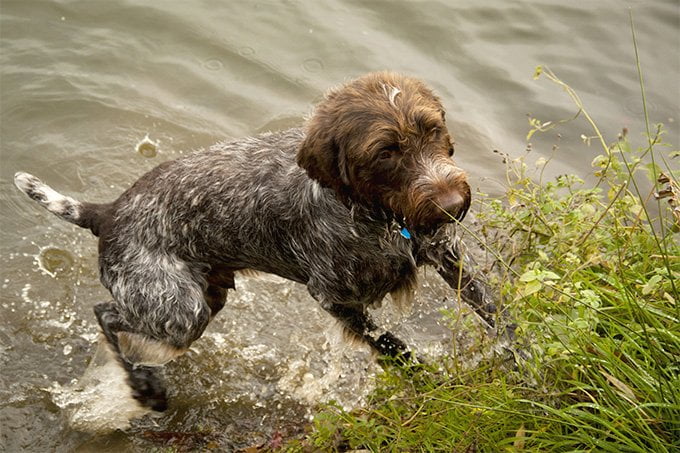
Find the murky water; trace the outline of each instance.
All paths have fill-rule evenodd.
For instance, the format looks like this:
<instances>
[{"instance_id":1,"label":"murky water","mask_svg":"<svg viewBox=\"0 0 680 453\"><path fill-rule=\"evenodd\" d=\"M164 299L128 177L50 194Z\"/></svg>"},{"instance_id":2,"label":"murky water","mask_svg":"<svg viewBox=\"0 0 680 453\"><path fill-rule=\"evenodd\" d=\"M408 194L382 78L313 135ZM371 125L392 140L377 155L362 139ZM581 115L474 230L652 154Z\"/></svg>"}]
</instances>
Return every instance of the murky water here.
<instances>
[{"instance_id":1,"label":"murky water","mask_svg":"<svg viewBox=\"0 0 680 453\"><path fill-rule=\"evenodd\" d=\"M102 358L95 344L98 332L91 306L110 297L98 283L95 238L71 225L61 222L20 194L10 183L15 170L30 171L75 199L110 201L145 171L163 161L222 139L299 125L326 88L370 70L393 69L425 78L443 98L456 139L458 162L470 171L475 187L490 193L502 192L503 166L494 149L517 155L524 152L528 113L543 120L568 118L576 111L558 87L531 78L535 65L546 64L578 91L605 133L613 138L623 125L635 133L642 130L640 97L628 24L628 7L634 11L652 121L666 123L670 141L679 145L680 5L677 0L579 2L569 6L563 1L506 2L354 1L91 1L3 0L0 4L1 181L0 428L0 451L144 451L171 443L184 449L201 448L229 449L265 443L298 431L317 403L333 399L350 408L362 403L379 368L366 349L347 349L304 288L272 278L239 280L224 310L188 354L166 367L173 407L162 416L138 418L130 429L104 434L97 430L113 426L129 407L117 394L111 369L91 366ZM436 277L427 275L414 313L405 320L388 313L381 318L422 350L441 355L452 348L450 332L436 322L447 291ZM552 171L586 173L597 150L581 146L579 136L590 133L584 123L575 122L533 141L533 154L547 156L559 142Z\"/></svg>"}]
</instances>

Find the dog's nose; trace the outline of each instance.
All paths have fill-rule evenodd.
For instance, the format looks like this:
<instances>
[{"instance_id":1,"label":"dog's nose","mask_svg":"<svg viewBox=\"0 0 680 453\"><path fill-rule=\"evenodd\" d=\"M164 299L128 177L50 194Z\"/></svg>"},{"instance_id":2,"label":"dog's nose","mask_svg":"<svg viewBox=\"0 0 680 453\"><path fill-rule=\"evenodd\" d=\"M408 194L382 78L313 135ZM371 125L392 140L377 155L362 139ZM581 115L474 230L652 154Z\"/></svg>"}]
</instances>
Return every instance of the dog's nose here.
<instances>
[{"instance_id":1,"label":"dog's nose","mask_svg":"<svg viewBox=\"0 0 680 453\"><path fill-rule=\"evenodd\" d=\"M458 191L451 191L437 197L436 204L445 212L441 213L446 217L446 221L452 221L451 217L457 220L462 220L466 213L468 208L468 203L465 197Z\"/></svg>"}]
</instances>

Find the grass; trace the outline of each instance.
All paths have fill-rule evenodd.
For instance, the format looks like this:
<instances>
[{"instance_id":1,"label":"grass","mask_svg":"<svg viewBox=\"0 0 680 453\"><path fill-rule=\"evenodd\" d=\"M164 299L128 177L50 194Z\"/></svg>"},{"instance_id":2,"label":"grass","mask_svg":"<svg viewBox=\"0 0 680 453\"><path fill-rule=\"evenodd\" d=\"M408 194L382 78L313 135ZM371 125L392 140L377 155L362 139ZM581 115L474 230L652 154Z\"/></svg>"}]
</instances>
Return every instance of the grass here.
<instances>
[{"instance_id":1,"label":"grass","mask_svg":"<svg viewBox=\"0 0 680 453\"><path fill-rule=\"evenodd\" d=\"M485 226L478 240L493 251L503 271L497 282L503 300L518 324L517 335L530 357L511 366L500 357L492 355L470 370L451 357L438 367L411 372L388 366L367 406L349 413L331 404L316 416L310 435L287 446L290 450L453 451L566 451L665 452L680 451L680 251L678 233L680 226L679 172L669 166L680 154L663 143L663 126L650 124L645 110L646 144L633 150L626 130L608 144L576 93L547 68L537 68L536 77L546 77L566 91L578 107L577 117L585 119L593 129L593 137L584 137L584 146L599 146L602 152L593 161L595 182L587 185L575 175L560 176L554 181L542 182L542 173L549 160L541 160L531 169L524 157L508 161L508 192L505 200L478 197L478 216ZM560 124L532 119L530 137ZM491 245L488 239L500 234L502 239ZM644 104L644 86L640 72L640 87Z\"/></svg>"}]
</instances>

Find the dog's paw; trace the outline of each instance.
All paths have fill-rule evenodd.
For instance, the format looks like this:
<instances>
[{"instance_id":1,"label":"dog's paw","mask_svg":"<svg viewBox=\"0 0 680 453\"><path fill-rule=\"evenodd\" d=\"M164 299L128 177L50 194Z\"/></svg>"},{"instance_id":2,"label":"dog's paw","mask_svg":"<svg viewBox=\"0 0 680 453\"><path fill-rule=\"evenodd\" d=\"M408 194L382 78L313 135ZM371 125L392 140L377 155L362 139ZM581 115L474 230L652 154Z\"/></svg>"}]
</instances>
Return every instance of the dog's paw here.
<instances>
[{"instance_id":1,"label":"dog's paw","mask_svg":"<svg viewBox=\"0 0 680 453\"><path fill-rule=\"evenodd\" d=\"M168 407L166 391L161 381L151 367L138 366L132 369L129 374L133 397L143 405L159 412L165 411Z\"/></svg>"},{"instance_id":2,"label":"dog's paw","mask_svg":"<svg viewBox=\"0 0 680 453\"><path fill-rule=\"evenodd\" d=\"M408 366L416 364L419 362L418 358L411 352L403 341L399 339L389 332L386 332L375 341L375 347L381 355L388 357L401 366Z\"/></svg>"},{"instance_id":3,"label":"dog's paw","mask_svg":"<svg viewBox=\"0 0 680 453\"><path fill-rule=\"evenodd\" d=\"M405 343L389 332L385 332L375 341L375 347L380 354L390 357L395 357L409 355L410 357L410 354Z\"/></svg>"}]
</instances>

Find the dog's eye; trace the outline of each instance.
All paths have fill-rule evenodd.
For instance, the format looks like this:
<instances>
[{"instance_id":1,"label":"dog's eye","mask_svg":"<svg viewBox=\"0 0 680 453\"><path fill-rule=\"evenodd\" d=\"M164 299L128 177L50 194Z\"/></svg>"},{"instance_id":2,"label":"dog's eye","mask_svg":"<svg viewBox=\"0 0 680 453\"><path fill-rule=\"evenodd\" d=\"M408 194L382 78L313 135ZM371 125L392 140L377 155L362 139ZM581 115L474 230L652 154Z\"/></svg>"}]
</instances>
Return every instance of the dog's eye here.
<instances>
[{"instance_id":1,"label":"dog's eye","mask_svg":"<svg viewBox=\"0 0 680 453\"><path fill-rule=\"evenodd\" d=\"M453 144L450 144L448 152L449 153L449 157L451 157L453 156L455 151L454 148Z\"/></svg>"},{"instance_id":2,"label":"dog's eye","mask_svg":"<svg viewBox=\"0 0 680 453\"><path fill-rule=\"evenodd\" d=\"M397 145L390 145L381 149L381 150L379 154L379 158L384 160L389 159L395 157L399 154L400 150L399 146Z\"/></svg>"}]
</instances>

